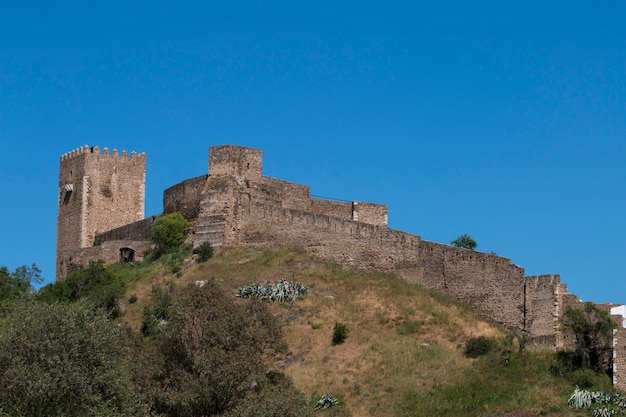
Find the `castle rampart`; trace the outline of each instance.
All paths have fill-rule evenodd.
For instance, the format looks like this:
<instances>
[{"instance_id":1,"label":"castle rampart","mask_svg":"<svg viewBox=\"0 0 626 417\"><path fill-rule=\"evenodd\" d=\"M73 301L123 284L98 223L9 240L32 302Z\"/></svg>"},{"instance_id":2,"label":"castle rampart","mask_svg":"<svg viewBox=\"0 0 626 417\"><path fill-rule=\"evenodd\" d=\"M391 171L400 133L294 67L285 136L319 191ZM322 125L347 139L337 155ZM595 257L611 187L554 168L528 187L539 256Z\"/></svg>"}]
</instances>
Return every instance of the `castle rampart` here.
<instances>
[{"instance_id":1,"label":"castle rampart","mask_svg":"<svg viewBox=\"0 0 626 417\"><path fill-rule=\"evenodd\" d=\"M195 245L209 241L217 251L224 246L249 245L263 246L295 245L321 257L347 266L390 273L412 283L435 289L467 304L516 333L529 335L534 343L556 348L570 348L574 340L559 328L559 321L568 306L578 307L582 305L578 297L568 292L559 275L524 276L524 270L503 257L423 240L419 236L387 228L388 214L386 205L361 202L347 202L312 198L309 186L262 176L262 150L226 145L209 148L209 173L186 180L165 190L163 198L164 213L181 212L190 222L189 241ZM85 146L61 156L57 250L57 278L61 279L71 270L87 265L90 260L103 259L107 262L139 260L149 246L154 217L143 219L145 172L145 154L102 150ZM626 369L625 331L620 328L616 333L616 370ZM626 388L626 373L615 378L617 387Z\"/></svg>"},{"instance_id":2,"label":"castle rampart","mask_svg":"<svg viewBox=\"0 0 626 417\"><path fill-rule=\"evenodd\" d=\"M180 212L186 219L191 220L197 219L200 211L200 203L203 191L207 181L207 175L204 175L186 180L171 187L165 190L163 197L163 202L164 214L168 214L176 212Z\"/></svg>"},{"instance_id":3,"label":"castle rampart","mask_svg":"<svg viewBox=\"0 0 626 417\"><path fill-rule=\"evenodd\" d=\"M241 232L231 244L280 245L297 245L319 256L349 266L392 273L408 281L439 290L473 306L495 320L519 333L523 332L523 269L509 263L509 259L421 240L418 236L376 225L361 223L329 216L293 210L279 209L273 206L244 208L242 220Z\"/></svg>"}]
</instances>

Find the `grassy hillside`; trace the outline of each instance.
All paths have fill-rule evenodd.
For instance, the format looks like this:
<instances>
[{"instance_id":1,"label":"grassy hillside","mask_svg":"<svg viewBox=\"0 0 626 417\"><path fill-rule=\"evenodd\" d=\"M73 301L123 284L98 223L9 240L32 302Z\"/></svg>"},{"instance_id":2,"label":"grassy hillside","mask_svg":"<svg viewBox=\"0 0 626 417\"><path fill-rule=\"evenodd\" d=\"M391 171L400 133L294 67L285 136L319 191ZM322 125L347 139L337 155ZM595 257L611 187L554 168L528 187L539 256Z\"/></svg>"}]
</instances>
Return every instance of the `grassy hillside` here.
<instances>
[{"instance_id":1,"label":"grassy hillside","mask_svg":"<svg viewBox=\"0 0 626 417\"><path fill-rule=\"evenodd\" d=\"M573 384L549 371L554 362L554 352L528 347L520 354L518 343L507 332L470 309L438 293L409 284L388 275L349 270L335 264L313 258L303 251L292 248L265 249L228 249L203 264L187 262L181 268L166 266L136 267L118 266L118 272L131 275L137 282L127 295L137 302L125 302L123 319L135 330L139 329L144 308L152 302L150 296L153 287L189 283L204 280L215 280L227 294L235 294L239 286L283 279L300 282L309 288L308 294L289 304L272 303L271 310L280 320L289 351L286 356L271 359L268 366L282 371L291 377L296 387L308 397L316 399L328 391L340 399L341 407L319 413L325 415L381 416L485 416L510 414L517 416L560 415L579 416L565 405ZM487 336L500 340L500 347L492 354L471 360L464 355L466 340L478 336ZM348 335L344 344L332 345L332 334L336 321L348 326Z\"/></svg>"}]
</instances>

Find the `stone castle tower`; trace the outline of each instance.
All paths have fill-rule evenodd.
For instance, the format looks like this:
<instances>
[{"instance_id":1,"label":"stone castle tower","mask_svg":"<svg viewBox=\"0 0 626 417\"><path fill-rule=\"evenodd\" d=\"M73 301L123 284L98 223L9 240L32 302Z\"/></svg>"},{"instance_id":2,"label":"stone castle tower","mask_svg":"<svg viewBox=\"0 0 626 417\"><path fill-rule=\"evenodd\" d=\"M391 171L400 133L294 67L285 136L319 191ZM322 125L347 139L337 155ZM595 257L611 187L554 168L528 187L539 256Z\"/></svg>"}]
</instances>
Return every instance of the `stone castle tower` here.
<instances>
[{"instance_id":1,"label":"stone castle tower","mask_svg":"<svg viewBox=\"0 0 626 417\"><path fill-rule=\"evenodd\" d=\"M66 276L72 262L72 256L79 249L94 246L96 234L144 219L146 160L146 155L133 152L129 155L126 150L119 154L115 148L110 154L108 148L104 148L100 154L100 147L90 147L86 145L61 156L60 165L57 229L57 247L56 276Z\"/></svg>"}]
</instances>

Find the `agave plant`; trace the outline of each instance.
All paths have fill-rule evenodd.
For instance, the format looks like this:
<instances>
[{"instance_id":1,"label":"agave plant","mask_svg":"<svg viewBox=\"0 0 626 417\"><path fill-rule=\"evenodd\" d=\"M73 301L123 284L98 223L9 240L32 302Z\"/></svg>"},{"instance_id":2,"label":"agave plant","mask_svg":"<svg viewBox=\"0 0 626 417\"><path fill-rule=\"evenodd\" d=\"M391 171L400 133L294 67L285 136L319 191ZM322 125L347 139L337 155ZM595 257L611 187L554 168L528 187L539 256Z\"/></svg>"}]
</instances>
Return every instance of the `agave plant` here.
<instances>
[{"instance_id":1,"label":"agave plant","mask_svg":"<svg viewBox=\"0 0 626 417\"><path fill-rule=\"evenodd\" d=\"M319 400L317 401L315 406L315 410L322 410L327 409L337 404L338 402L337 398L332 394L330 393L325 393L323 397Z\"/></svg>"},{"instance_id":2,"label":"agave plant","mask_svg":"<svg viewBox=\"0 0 626 417\"><path fill-rule=\"evenodd\" d=\"M283 279L281 279L278 283L274 284L267 282L263 284L257 284L257 283L247 286L239 287L236 296L246 298L255 297L274 302L288 302L293 300L300 295L306 294L308 290L305 286L297 282L289 282Z\"/></svg>"},{"instance_id":3,"label":"agave plant","mask_svg":"<svg viewBox=\"0 0 626 417\"><path fill-rule=\"evenodd\" d=\"M591 408L592 415L595 417L610 417L618 415L626 415L626 399L622 394L618 393L614 394L597 391L580 390L577 386L567 402L569 406L576 409ZM609 406L600 407L600 404Z\"/></svg>"}]
</instances>

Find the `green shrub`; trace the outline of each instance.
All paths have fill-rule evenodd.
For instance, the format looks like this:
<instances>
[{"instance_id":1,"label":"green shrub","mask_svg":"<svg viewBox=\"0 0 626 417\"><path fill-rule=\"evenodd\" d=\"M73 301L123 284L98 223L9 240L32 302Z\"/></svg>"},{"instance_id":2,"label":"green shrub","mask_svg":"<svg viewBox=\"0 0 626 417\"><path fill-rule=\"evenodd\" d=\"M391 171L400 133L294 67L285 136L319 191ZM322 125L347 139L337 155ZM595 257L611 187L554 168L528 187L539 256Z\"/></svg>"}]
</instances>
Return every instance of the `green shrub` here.
<instances>
[{"instance_id":1,"label":"green shrub","mask_svg":"<svg viewBox=\"0 0 626 417\"><path fill-rule=\"evenodd\" d=\"M131 294L128 300L129 304L135 304L133 303L137 302L138 298L136 294Z\"/></svg>"},{"instance_id":2,"label":"green shrub","mask_svg":"<svg viewBox=\"0 0 626 417\"><path fill-rule=\"evenodd\" d=\"M152 257L156 259L175 248L180 246L183 242L185 238L185 233L189 223L179 212L176 212L160 217L155 223L152 230L152 241L155 245Z\"/></svg>"},{"instance_id":3,"label":"green shrub","mask_svg":"<svg viewBox=\"0 0 626 417\"><path fill-rule=\"evenodd\" d=\"M334 328L333 331L332 341L333 345L342 344L345 340L347 338L348 332L348 328L346 324L339 322L335 322Z\"/></svg>"},{"instance_id":4,"label":"green shrub","mask_svg":"<svg viewBox=\"0 0 626 417\"><path fill-rule=\"evenodd\" d=\"M197 247L193 249L193 254L197 254L198 256L198 261L202 263L205 262L213 256L213 248L210 242L203 242L202 244Z\"/></svg>"},{"instance_id":5,"label":"green shrub","mask_svg":"<svg viewBox=\"0 0 626 417\"><path fill-rule=\"evenodd\" d=\"M8 307L8 317L3 319L0 331L0 416L62 416L66 417L83 416L125 416L148 415L140 388L134 384L132 374L133 364L126 355L127 349L122 329L82 301L70 304L21 300Z\"/></svg>"},{"instance_id":6,"label":"green shrub","mask_svg":"<svg viewBox=\"0 0 626 417\"><path fill-rule=\"evenodd\" d=\"M465 356L469 357L474 358L485 355L493 351L497 346L497 341L491 338L480 336L475 338L470 338L466 343L465 352Z\"/></svg>"},{"instance_id":7,"label":"green shrub","mask_svg":"<svg viewBox=\"0 0 626 417\"><path fill-rule=\"evenodd\" d=\"M597 373L591 369L587 368L582 368L574 371L569 374L567 378L571 381L572 385L576 386L583 389L590 388L594 385L598 377Z\"/></svg>"},{"instance_id":8,"label":"green shrub","mask_svg":"<svg viewBox=\"0 0 626 417\"><path fill-rule=\"evenodd\" d=\"M111 318L118 317L121 313L119 306L119 301L126 290L127 283L118 275L112 273L109 269L105 268L103 261L90 261L88 268L70 273L65 280L50 284L40 289L37 293L37 298L42 301L49 302L74 302L80 299L88 300L90 304L97 308L101 308L106 311Z\"/></svg>"}]
</instances>

